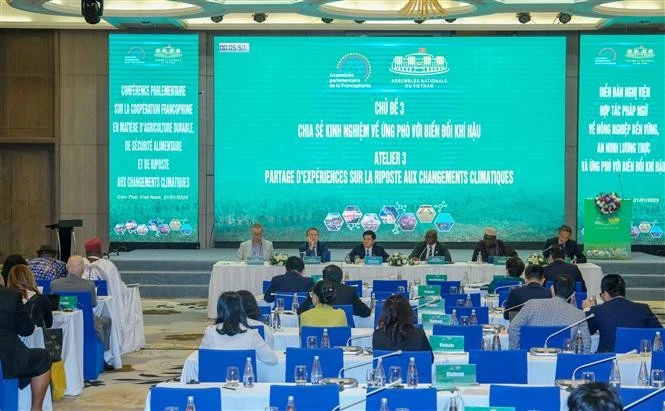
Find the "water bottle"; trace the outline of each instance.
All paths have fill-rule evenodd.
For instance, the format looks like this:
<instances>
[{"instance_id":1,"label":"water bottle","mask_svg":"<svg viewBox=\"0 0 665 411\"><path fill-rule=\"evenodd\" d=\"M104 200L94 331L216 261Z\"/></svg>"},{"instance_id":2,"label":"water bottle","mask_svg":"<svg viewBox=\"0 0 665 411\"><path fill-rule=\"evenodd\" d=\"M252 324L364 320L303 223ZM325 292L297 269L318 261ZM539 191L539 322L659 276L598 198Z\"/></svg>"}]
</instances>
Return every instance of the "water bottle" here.
<instances>
[{"instance_id":1,"label":"water bottle","mask_svg":"<svg viewBox=\"0 0 665 411\"><path fill-rule=\"evenodd\" d=\"M476 259L476 262L480 264L483 263L483 256L481 252L479 252Z\"/></svg>"},{"instance_id":2,"label":"water bottle","mask_svg":"<svg viewBox=\"0 0 665 411\"><path fill-rule=\"evenodd\" d=\"M313 365L312 364L311 375L311 383L314 384L321 384L322 382L323 377L322 372L322 368L321 368L319 356L317 355L318 356L314 356Z\"/></svg>"},{"instance_id":3,"label":"water bottle","mask_svg":"<svg viewBox=\"0 0 665 411\"><path fill-rule=\"evenodd\" d=\"M450 400L450 404L448 410L449 411L458 411L457 398L456 396L451 396Z\"/></svg>"},{"instance_id":4,"label":"water bottle","mask_svg":"<svg viewBox=\"0 0 665 411\"><path fill-rule=\"evenodd\" d=\"M402 275L401 271L398 271L397 278L397 280L402 280Z\"/></svg>"},{"instance_id":5,"label":"water bottle","mask_svg":"<svg viewBox=\"0 0 665 411\"><path fill-rule=\"evenodd\" d=\"M251 360L251 357L247 357L243 375L243 386L247 388L251 388L254 387L254 382L255 380L253 368Z\"/></svg>"},{"instance_id":6,"label":"water bottle","mask_svg":"<svg viewBox=\"0 0 665 411\"><path fill-rule=\"evenodd\" d=\"M409 282L409 298L411 299L415 299L416 295L416 291L415 286L413 282Z\"/></svg>"},{"instance_id":7,"label":"water bottle","mask_svg":"<svg viewBox=\"0 0 665 411\"><path fill-rule=\"evenodd\" d=\"M188 396L187 399L186 411L196 411L196 409L193 396Z\"/></svg>"},{"instance_id":8,"label":"water bottle","mask_svg":"<svg viewBox=\"0 0 665 411\"><path fill-rule=\"evenodd\" d=\"M381 387L385 386L386 377L385 376L385 372L383 366L382 360L383 359L379 358L377 363L377 367L376 367L374 376L375 380L375 386L377 387Z\"/></svg>"},{"instance_id":9,"label":"water bottle","mask_svg":"<svg viewBox=\"0 0 665 411\"><path fill-rule=\"evenodd\" d=\"M618 394L621 384L621 377L619 368L618 363L616 359L614 359L613 362L611 371L609 381L610 386L614 388L617 392Z\"/></svg>"},{"instance_id":10,"label":"water bottle","mask_svg":"<svg viewBox=\"0 0 665 411\"><path fill-rule=\"evenodd\" d=\"M418 373L416 364L415 359L414 357L410 357L409 364L407 372L407 386L409 387L416 388L418 385Z\"/></svg>"},{"instance_id":11,"label":"water bottle","mask_svg":"<svg viewBox=\"0 0 665 411\"><path fill-rule=\"evenodd\" d=\"M478 325L477 315L476 314L476 310L472 308L471 315L469 320L469 324L472 325Z\"/></svg>"},{"instance_id":12,"label":"water bottle","mask_svg":"<svg viewBox=\"0 0 665 411\"><path fill-rule=\"evenodd\" d=\"M376 303L375 298L375 294L373 291L371 294L370 307L370 309L373 311L375 311L376 307L375 308Z\"/></svg>"},{"instance_id":13,"label":"water bottle","mask_svg":"<svg viewBox=\"0 0 665 411\"><path fill-rule=\"evenodd\" d=\"M298 294L294 292L293 296L292 305L291 309L293 313L297 313L299 306Z\"/></svg>"},{"instance_id":14,"label":"water bottle","mask_svg":"<svg viewBox=\"0 0 665 411\"><path fill-rule=\"evenodd\" d=\"M584 354L584 343L582 335L581 330L577 330L574 346L574 352L577 354Z\"/></svg>"},{"instance_id":15,"label":"water bottle","mask_svg":"<svg viewBox=\"0 0 665 411\"><path fill-rule=\"evenodd\" d=\"M457 315L456 309L454 309L452 310L451 319L451 325L455 326L459 325L459 321Z\"/></svg>"},{"instance_id":16,"label":"water bottle","mask_svg":"<svg viewBox=\"0 0 665 411\"><path fill-rule=\"evenodd\" d=\"M273 328L278 329L282 328L281 327L281 321L280 316L278 310L274 310L273 313Z\"/></svg>"},{"instance_id":17,"label":"water bottle","mask_svg":"<svg viewBox=\"0 0 665 411\"><path fill-rule=\"evenodd\" d=\"M652 352L659 351L663 351L663 344L661 336L659 331L656 331L656 332L652 346Z\"/></svg>"},{"instance_id":18,"label":"water bottle","mask_svg":"<svg viewBox=\"0 0 665 411\"><path fill-rule=\"evenodd\" d=\"M647 387L649 386L649 380L650 380L648 371L647 369L646 360L642 360L638 376L638 386Z\"/></svg>"},{"instance_id":19,"label":"water bottle","mask_svg":"<svg viewBox=\"0 0 665 411\"><path fill-rule=\"evenodd\" d=\"M350 276L348 272L349 271L345 272L344 277L344 279L345 281L349 281L350 280Z\"/></svg>"},{"instance_id":20,"label":"water bottle","mask_svg":"<svg viewBox=\"0 0 665 411\"><path fill-rule=\"evenodd\" d=\"M388 406L388 399L384 397L385 398L381 398L381 400L380 411L390 411L389 407Z\"/></svg>"},{"instance_id":21,"label":"water bottle","mask_svg":"<svg viewBox=\"0 0 665 411\"><path fill-rule=\"evenodd\" d=\"M287 398L287 402L286 406L285 411L296 411L294 396L288 396Z\"/></svg>"},{"instance_id":22,"label":"water bottle","mask_svg":"<svg viewBox=\"0 0 665 411\"><path fill-rule=\"evenodd\" d=\"M326 349L331 348L330 345L330 341L327 328L324 328L322 337L321 346L322 349Z\"/></svg>"},{"instance_id":23,"label":"water bottle","mask_svg":"<svg viewBox=\"0 0 665 411\"><path fill-rule=\"evenodd\" d=\"M472 303L470 294L467 294L465 305L465 307L472 307Z\"/></svg>"},{"instance_id":24,"label":"water bottle","mask_svg":"<svg viewBox=\"0 0 665 411\"><path fill-rule=\"evenodd\" d=\"M496 351L500 351L501 349L501 343L499 335L498 330L495 329L494 331L493 338L491 346L491 350Z\"/></svg>"}]
</instances>

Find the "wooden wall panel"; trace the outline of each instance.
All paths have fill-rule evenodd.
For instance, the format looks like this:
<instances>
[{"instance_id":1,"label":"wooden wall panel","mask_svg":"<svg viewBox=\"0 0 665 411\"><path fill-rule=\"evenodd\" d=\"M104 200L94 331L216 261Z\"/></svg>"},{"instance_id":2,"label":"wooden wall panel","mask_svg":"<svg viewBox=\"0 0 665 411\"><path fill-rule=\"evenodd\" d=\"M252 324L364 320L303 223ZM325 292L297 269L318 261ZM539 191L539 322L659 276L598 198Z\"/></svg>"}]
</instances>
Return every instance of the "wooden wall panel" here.
<instances>
[{"instance_id":1,"label":"wooden wall panel","mask_svg":"<svg viewBox=\"0 0 665 411\"><path fill-rule=\"evenodd\" d=\"M10 151L7 145L0 145L0 234L0 253L4 258L11 253L11 215L12 204L11 199L11 168Z\"/></svg>"}]
</instances>

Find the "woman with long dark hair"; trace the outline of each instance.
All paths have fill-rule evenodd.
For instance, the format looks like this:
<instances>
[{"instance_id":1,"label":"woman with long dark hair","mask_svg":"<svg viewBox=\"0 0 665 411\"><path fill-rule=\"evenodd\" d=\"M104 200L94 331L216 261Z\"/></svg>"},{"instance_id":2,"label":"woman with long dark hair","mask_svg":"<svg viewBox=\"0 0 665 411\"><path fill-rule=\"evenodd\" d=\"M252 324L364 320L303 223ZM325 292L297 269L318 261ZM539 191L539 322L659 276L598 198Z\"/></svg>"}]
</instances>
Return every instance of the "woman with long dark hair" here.
<instances>
[{"instance_id":1,"label":"woman with long dark hair","mask_svg":"<svg viewBox=\"0 0 665 411\"><path fill-rule=\"evenodd\" d=\"M39 292L37 285L32 272L28 266L23 264L18 264L13 266L9 272L8 278L7 287L15 289L21 293L22 300L32 320L37 327L48 328L52 326L53 320L50 303L48 299Z\"/></svg>"},{"instance_id":2,"label":"woman with long dark hair","mask_svg":"<svg viewBox=\"0 0 665 411\"><path fill-rule=\"evenodd\" d=\"M241 298L244 310L246 315L247 323L250 327L256 329L259 327L263 327L264 337L267 344L272 347L274 338L272 329L261 321L261 317L257 301L253 294L247 290L240 290L237 291Z\"/></svg>"}]
</instances>

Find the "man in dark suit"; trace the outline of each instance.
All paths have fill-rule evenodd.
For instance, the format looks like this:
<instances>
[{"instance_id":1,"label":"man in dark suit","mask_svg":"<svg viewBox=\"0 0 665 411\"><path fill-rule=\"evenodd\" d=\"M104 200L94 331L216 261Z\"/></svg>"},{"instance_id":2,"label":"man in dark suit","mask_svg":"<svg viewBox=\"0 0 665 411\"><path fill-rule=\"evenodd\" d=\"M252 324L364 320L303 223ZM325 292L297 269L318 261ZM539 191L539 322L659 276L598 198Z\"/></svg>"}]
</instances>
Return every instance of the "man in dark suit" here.
<instances>
[{"instance_id":1,"label":"man in dark suit","mask_svg":"<svg viewBox=\"0 0 665 411\"><path fill-rule=\"evenodd\" d=\"M32 394L32 409L42 409L44 398L50 383L50 375L51 359L47 350L39 348L27 348L18 336L27 336L32 334L35 327L22 301L20 293L16 290L0 287L0 359L4 378L19 378L19 388L23 389L30 383Z\"/></svg>"},{"instance_id":2,"label":"man in dark suit","mask_svg":"<svg viewBox=\"0 0 665 411\"><path fill-rule=\"evenodd\" d=\"M513 248L502 241L497 239L497 229L489 227L484 230L483 239L477 242L472 253L472 261L475 262L480 254L483 262L488 262L488 256L500 256L515 257L519 256Z\"/></svg>"},{"instance_id":3,"label":"man in dark suit","mask_svg":"<svg viewBox=\"0 0 665 411\"><path fill-rule=\"evenodd\" d=\"M380 256L383 258L383 262L387 261L389 257L388 253L380 246L375 244L376 236L375 232L371 230L367 230L363 233L363 237L362 243L353 248L348 255L351 262L358 262L362 262L366 256Z\"/></svg>"},{"instance_id":4,"label":"man in dark suit","mask_svg":"<svg viewBox=\"0 0 665 411\"><path fill-rule=\"evenodd\" d=\"M508 310L504 310L504 319L511 320L519 312L522 304L531 299L539 299L552 298L551 291L543 287L544 279L544 270L542 266L538 265L528 265L525 271L525 277L526 281L525 285L512 289L506 301L505 306Z\"/></svg>"},{"instance_id":5,"label":"man in dark suit","mask_svg":"<svg viewBox=\"0 0 665 411\"><path fill-rule=\"evenodd\" d=\"M599 330L600 336L597 352L615 352L615 336L617 327L643 328L662 328L662 326L648 305L630 301L625 298L625 282L621 276L616 274L607 274L601 281L601 298L604 304L596 305L594 300L588 299L583 302L583 308L586 314L594 314L593 318L589 319L588 324L591 335Z\"/></svg>"},{"instance_id":6,"label":"man in dark suit","mask_svg":"<svg viewBox=\"0 0 665 411\"><path fill-rule=\"evenodd\" d=\"M311 277L303 277L304 268L305 268L303 260L295 256L289 256L285 264L286 273L272 278L270 285L264 296L264 300L269 303L274 301L275 298L274 293L287 293L306 292L310 291L314 284Z\"/></svg>"},{"instance_id":7,"label":"man in dark suit","mask_svg":"<svg viewBox=\"0 0 665 411\"><path fill-rule=\"evenodd\" d=\"M426 260L430 257L435 256L444 256L446 263L452 263L452 259L449 250L440 242L438 242L437 231L432 228L425 233L425 241L418 243L414 248L409 257L416 260Z\"/></svg>"},{"instance_id":8,"label":"man in dark suit","mask_svg":"<svg viewBox=\"0 0 665 411\"><path fill-rule=\"evenodd\" d=\"M353 305L353 315L365 318L371 316L371 310L357 295L355 287L351 287L341 283L343 276L342 269L336 265L329 265L323 269L322 278L331 282L336 294L335 305ZM308 297L300 306L298 313L299 314L313 307L311 297Z\"/></svg>"},{"instance_id":9,"label":"man in dark suit","mask_svg":"<svg viewBox=\"0 0 665 411\"><path fill-rule=\"evenodd\" d=\"M582 246L578 245L576 241L570 239L572 232L571 226L563 225L558 230L558 236L547 240L543 248L543 255L545 258L549 258L551 248L558 244L563 245L565 249L566 255L569 258L574 262L581 263L586 263L587 259L583 252Z\"/></svg>"},{"instance_id":10,"label":"man in dark suit","mask_svg":"<svg viewBox=\"0 0 665 411\"><path fill-rule=\"evenodd\" d=\"M557 276L564 273L571 275L576 282L581 282L582 287L582 291L587 292L586 285L578 266L574 264L567 263L565 262L566 252L562 245L556 245L550 249L549 264L544 268L545 278L546 281L554 281Z\"/></svg>"},{"instance_id":11,"label":"man in dark suit","mask_svg":"<svg viewBox=\"0 0 665 411\"><path fill-rule=\"evenodd\" d=\"M299 247L299 252L305 254L305 256L317 256L321 257L321 262L329 262L331 257L329 248L328 248L327 244L319 242L319 233L318 229L314 227L309 227L306 232L306 242Z\"/></svg>"}]
</instances>

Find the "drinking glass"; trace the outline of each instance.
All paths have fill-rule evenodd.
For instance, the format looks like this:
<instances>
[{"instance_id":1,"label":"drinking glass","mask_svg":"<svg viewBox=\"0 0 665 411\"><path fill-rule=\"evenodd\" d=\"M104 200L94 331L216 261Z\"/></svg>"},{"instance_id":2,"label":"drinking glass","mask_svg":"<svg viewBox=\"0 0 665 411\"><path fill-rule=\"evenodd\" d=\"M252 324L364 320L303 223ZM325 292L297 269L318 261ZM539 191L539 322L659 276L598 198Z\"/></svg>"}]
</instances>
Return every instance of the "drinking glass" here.
<instances>
[{"instance_id":1,"label":"drinking glass","mask_svg":"<svg viewBox=\"0 0 665 411\"><path fill-rule=\"evenodd\" d=\"M369 368L366 372L366 379L367 387L370 388L374 387L374 381L375 371L373 368Z\"/></svg>"},{"instance_id":2,"label":"drinking glass","mask_svg":"<svg viewBox=\"0 0 665 411\"><path fill-rule=\"evenodd\" d=\"M179 411L179 407L175 406L168 406L164 408L164 411Z\"/></svg>"},{"instance_id":3,"label":"drinking glass","mask_svg":"<svg viewBox=\"0 0 665 411\"><path fill-rule=\"evenodd\" d=\"M397 288L397 292L400 293L404 293L405 291L405 287L403 286L398 286Z\"/></svg>"},{"instance_id":4,"label":"drinking glass","mask_svg":"<svg viewBox=\"0 0 665 411\"><path fill-rule=\"evenodd\" d=\"M399 366L391 366L389 369L389 379L390 383L394 383L397 382L397 384L401 384L401 367Z\"/></svg>"},{"instance_id":5,"label":"drinking glass","mask_svg":"<svg viewBox=\"0 0 665 411\"><path fill-rule=\"evenodd\" d=\"M651 352L651 341L648 339L642 339L640 342L640 354L645 355Z\"/></svg>"},{"instance_id":6,"label":"drinking glass","mask_svg":"<svg viewBox=\"0 0 665 411\"><path fill-rule=\"evenodd\" d=\"M317 349L318 347L318 343L317 336L308 336L307 339L307 348L310 349Z\"/></svg>"},{"instance_id":7,"label":"drinking glass","mask_svg":"<svg viewBox=\"0 0 665 411\"><path fill-rule=\"evenodd\" d=\"M267 327L271 327L272 323L271 322L271 316L268 314L264 314L262 317L262 321Z\"/></svg>"},{"instance_id":8,"label":"drinking glass","mask_svg":"<svg viewBox=\"0 0 665 411\"><path fill-rule=\"evenodd\" d=\"M450 294L458 294L458 287L456 286L451 286L450 289Z\"/></svg>"},{"instance_id":9,"label":"drinking glass","mask_svg":"<svg viewBox=\"0 0 665 411\"><path fill-rule=\"evenodd\" d=\"M492 345L490 337L483 337L481 341L481 349L484 350L492 350Z\"/></svg>"},{"instance_id":10,"label":"drinking glass","mask_svg":"<svg viewBox=\"0 0 665 411\"><path fill-rule=\"evenodd\" d=\"M460 307L464 307L465 305L466 300L464 299L457 299L457 306Z\"/></svg>"},{"instance_id":11,"label":"drinking glass","mask_svg":"<svg viewBox=\"0 0 665 411\"><path fill-rule=\"evenodd\" d=\"M409 408L399 407L401 408L396 408L395 411L410 411L410 409Z\"/></svg>"},{"instance_id":12,"label":"drinking glass","mask_svg":"<svg viewBox=\"0 0 665 411\"><path fill-rule=\"evenodd\" d=\"M582 373L582 378L584 381L586 383L595 381L595 373L591 371L586 371Z\"/></svg>"},{"instance_id":13,"label":"drinking glass","mask_svg":"<svg viewBox=\"0 0 665 411\"><path fill-rule=\"evenodd\" d=\"M469 317L467 316L461 316L460 319L460 325L464 326L468 326L469 324Z\"/></svg>"},{"instance_id":14,"label":"drinking glass","mask_svg":"<svg viewBox=\"0 0 665 411\"><path fill-rule=\"evenodd\" d=\"M651 386L656 388L660 388L664 386L665 384L664 370L662 369L652 369L651 374Z\"/></svg>"},{"instance_id":15,"label":"drinking glass","mask_svg":"<svg viewBox=\"0 0 665 411\"><path fill-rule=\"evenodd\" d=\"M234 366L229 366L226 370L226 381L227 385L235 386L239 385L239 379L240 381L239 372L239 368Z\"/></svg>"},{"instance_id":16,"label":"drinking glass","mask_svg":"<svg viewBox=\"0 0 665 411\"><path fill-rule=\"evenodd\" d=\"M276 301L276 310L281 313L285 310L284 309L285 302L284 298L277 298Z\"/></svg>"},{"instance_id":17,"label":"drinking glass","mask_svg":"<svg viewBox=\"0 0 665 411\"><path fill-rule=\"evenodd\" d=\"M296 385L305 385L307 381L307 366L305 365L296 365L295 368L294 374L294 378Z\"/></svg>"},{"instance_id":18,"label":"drinking glass","mask_svg":"<svg viewBox=\"0 0 665 411\"><path fill-rule=\"evenodd\" d=\"M566 338L563 343L562 350L562 352L567 353L574 353L574 344L572 339L570 338Z\"/></svg>"}]
</instances>

